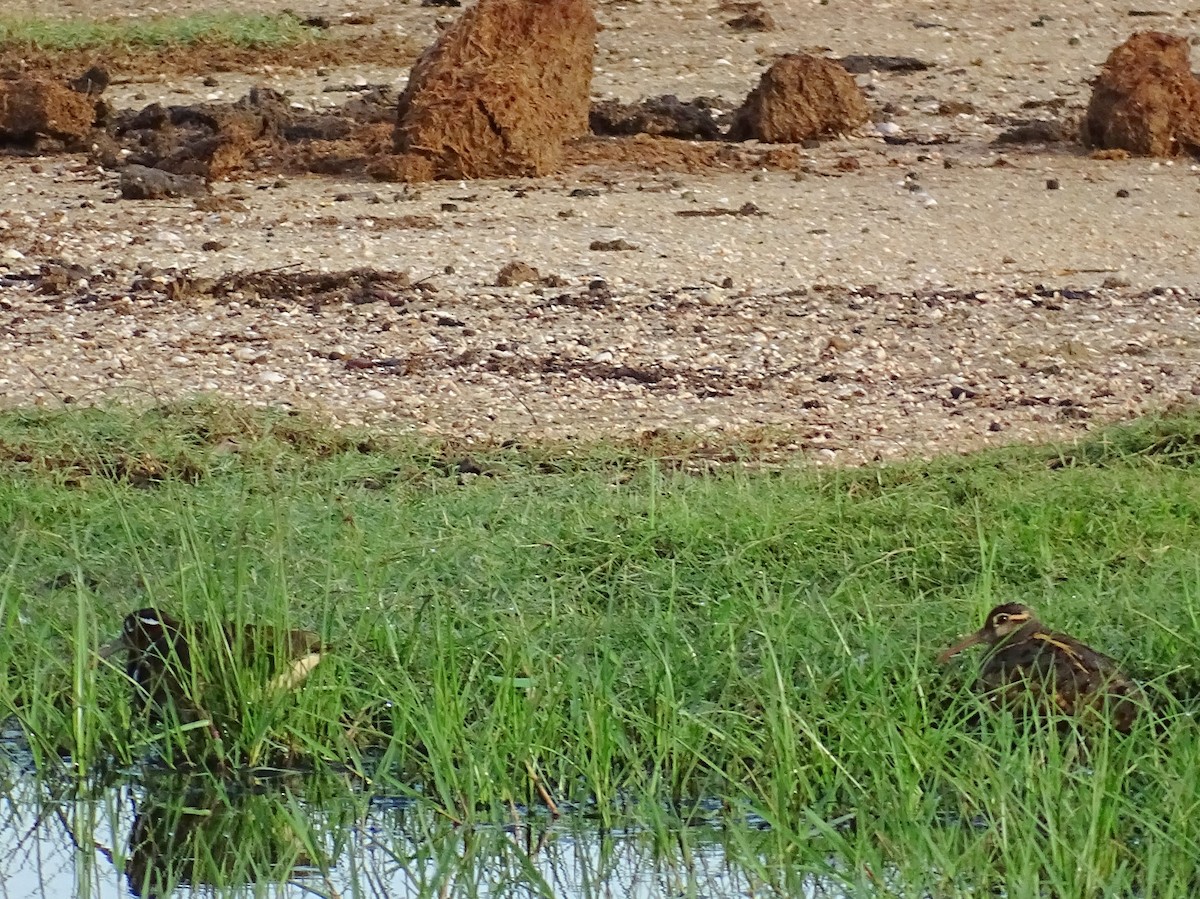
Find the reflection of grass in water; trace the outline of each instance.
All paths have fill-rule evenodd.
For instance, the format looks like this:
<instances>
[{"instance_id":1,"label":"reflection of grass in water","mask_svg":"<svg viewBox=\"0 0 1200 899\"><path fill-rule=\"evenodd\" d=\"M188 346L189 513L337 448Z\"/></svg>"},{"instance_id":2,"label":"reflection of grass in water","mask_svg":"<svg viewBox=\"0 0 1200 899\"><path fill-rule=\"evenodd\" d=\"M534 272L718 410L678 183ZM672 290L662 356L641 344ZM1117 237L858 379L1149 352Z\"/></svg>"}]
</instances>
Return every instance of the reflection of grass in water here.
<instances>
[{"instance_id":1,"label":"reflection of grass in water","mask_svg":"<svg viewBox=\"0 0 1200 899\"><path fill-rule=\"evenodd\" d=\"M567 809L582 802L607 826L633 818L668 845L699 795L755 809L772 828L760 837L732 828L729 838L756 879L786 892L813 873L867 894L901 886L950 896L970 885L1045 886L1056 894L1194 895L1200 739L1183 713L1196 705L1190 662L1200 641L1196 546L1200 499L1191 451L1198 423L1187 417L1103 435L1070 456L1038 449L865 471L674 474L686 442L657 459L620 447L472 451L349 435L288 418L201 406L144 413L7 414L0 422L0 523L10 557L0 579L6 640L0 646L0 704L16 709L45 765L63 748L86 768L108 753L132 760L154 739L165 756L191 749L191 738L130 723L125 684L114 670L88 667L88 649L133 607L155 603L201 622L231 619L315 627L336 649L297 694L257 699L255 674L222 700L235 759L290 755L373 767L384 782L416 784L449 824L493 820L512 806L540 805L539 786ZM941 673L930 660L1002 596L1032 602L1049 622L1126 661L1169 717L1159 739L1147 721L1127 739L1101 731L1082 749L1050 728L1023 734L1001 716L983 714L957 686L975 659Z\"/></svg>"},{"instance_id":2,"label":"reflection of grass in water","mask_svg":"<svg viewBox=\"0 0 1200 899\"><path fill-rule=\"evenodd\" d=\"M29 45L48 50L64 50L111 47L158 47L206 42L248 47L268 47L285 45L318 38L323 32L305 25L293 14L267 15L250 15L230 13L206 13L180 17L154 17L105 20L25 18L0 15L0 45Z\"/></svg>"},{"instance_id":3,"label":"reflection of grass in water","mask_svg":"<svg viewBox=\"0 0 1200 899\"><path fill-rule=\"evenodd\" d=\"M291 790L304 788L300 779L229 791L220 781L194 779L185 783L164 783L157 777L148 782L136 801L136 813L129 831L125 873L137 895L166 895L180 883L207 884L236 884L261 881L276 882L287 880L299 868L328 869L311 822L296 816ZM349 826L350 821L342 819L342 826Z\"/></svg>"},{"instance_id":4,"label":"reflection of grass in water","mask_svg":"<svg viewBox=\"0 0 1200 899\"><path fill-rule=\"evenodd\" d=\"M56 784L24 776L2 790L6 802L37 823L26 830L9 865L43 872L42 893L83 896L114 893L110 886L123 879L136 895L174 895L172 890L189 884L213 895L251 895L275 895L271 886L292 879L318 895L367 896L533 895L554 896L625 895L748 895L759 882L746 870L728 833L741 825L715 826L710 822L658 825L631 818L616 830L603 830L588 814L572 814L552 822L541 813L506 812L500 820L458 826L430 804L369 795L345 777L320 772L228 780L154 773L130 782L87 785L65 778ZM747 831L740 836L752 845L764 836ZM63 856L76 858L74 866L57 864ZM8 882L10 891L35 884ZM99 851L76 853L79 846L94 846Z\"/></svg>"}]
</instances>

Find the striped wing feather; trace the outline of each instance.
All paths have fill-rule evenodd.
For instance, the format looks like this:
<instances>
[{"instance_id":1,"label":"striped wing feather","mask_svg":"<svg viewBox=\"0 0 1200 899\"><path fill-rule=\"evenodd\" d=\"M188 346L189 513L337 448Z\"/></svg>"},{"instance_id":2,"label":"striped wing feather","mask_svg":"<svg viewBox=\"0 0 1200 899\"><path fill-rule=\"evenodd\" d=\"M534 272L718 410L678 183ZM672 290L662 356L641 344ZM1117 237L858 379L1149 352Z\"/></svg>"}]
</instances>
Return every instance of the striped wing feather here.
<instances>
[{"instance_id":1,"label":"striped wing feather","mask_svg":"<svg viewBox=\"0 0 1200 899\"><path fill-rule=\"evenodd\" d=\"M1056 712L1073 715L1095 712L1110 715L1118 729L1128 730L1132 725L1141 696L1137 687L1120 673L1115 661L1066 635L1038 631L1018 642L1001 645L986 661L981 672L980 687L991 695L994 701L1016 711Z\"/></svg>"}]
</instances>

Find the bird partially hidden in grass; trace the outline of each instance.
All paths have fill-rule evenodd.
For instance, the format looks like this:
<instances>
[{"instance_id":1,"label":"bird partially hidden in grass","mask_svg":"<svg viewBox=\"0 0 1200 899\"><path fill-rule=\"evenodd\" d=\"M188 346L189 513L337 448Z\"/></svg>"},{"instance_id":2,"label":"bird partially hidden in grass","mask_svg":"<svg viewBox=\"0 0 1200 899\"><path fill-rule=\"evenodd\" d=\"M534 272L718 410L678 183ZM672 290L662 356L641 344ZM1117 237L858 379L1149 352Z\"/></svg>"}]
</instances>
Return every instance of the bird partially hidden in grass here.
<instances>
[{"instance_id":1,"label":"bird partially hidden in grass","mask_svg":"<svg viewBox=\"0 0 1200 899\"><path fill-rule=\"evenodd\" d=\"M133 684L132 704L135 712L147 715L153 721L174 720L183 725L203 726L214 740L220 743L223 735L209 712L210 699L230 699L229 692L247 687L265 697L298 688L328 651L318 635L308 630L284 630L262 625L223 624L218 627L183 622L155 608L141 608L125 616L120 634L97 651L103 660L123 651L126 655L125 671ZM232 708L239 703L226 703Z\"/></svg>"},{"instance_id":2,"label":"bird partially hidden in grass","mask_svg":"<svg viewBox=\"0 0 1200 899\"><path fill-rule=\"evenodd\" d=\"M989 649L981 667L977 687L995 706L1009 709L1019 714L1061 714L1081 718L1107 717L1120 732L1129 732L1144 700L1141 689L1120 671L1116 661L1067 635L1047 630L1030 607L1016 603L996 605L988 614L982 627L944 651L938 659L942 664L972 645L985 644Z\"/></svg>"}]
</instances>

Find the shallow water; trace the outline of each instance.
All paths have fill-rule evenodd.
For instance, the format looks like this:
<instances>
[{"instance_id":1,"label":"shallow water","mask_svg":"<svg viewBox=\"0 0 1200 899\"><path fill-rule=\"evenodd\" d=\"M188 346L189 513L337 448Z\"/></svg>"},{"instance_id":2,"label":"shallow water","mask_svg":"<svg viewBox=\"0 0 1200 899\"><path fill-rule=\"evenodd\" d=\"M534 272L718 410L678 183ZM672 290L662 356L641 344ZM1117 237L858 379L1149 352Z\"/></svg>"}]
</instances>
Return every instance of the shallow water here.
<instances>
[{"instance_id":1,"label":"shallow water","mask_svg":"<svg viewBox=\"0 0 1200 899\"><path fill-rule=\"evenodd\" d=\"M764 834L751 820L738 825L737 849L730 845L731 829L714 823L689 824L655 832L645 829L601 830L594 816L578 810L552 822L544 811L513 809L511 819L484 826L460 827L423 800L370 792L346 775L261 772L226 780L149 771L110 777L106 784L90 785L42 776L10 753L0 760L0 897L109 899L134 896L522 897L527 896L586 897L841 896L835 885L807 875L772 888L752 872L766 870L753 842Z\"/></svg>"}]
</instances>

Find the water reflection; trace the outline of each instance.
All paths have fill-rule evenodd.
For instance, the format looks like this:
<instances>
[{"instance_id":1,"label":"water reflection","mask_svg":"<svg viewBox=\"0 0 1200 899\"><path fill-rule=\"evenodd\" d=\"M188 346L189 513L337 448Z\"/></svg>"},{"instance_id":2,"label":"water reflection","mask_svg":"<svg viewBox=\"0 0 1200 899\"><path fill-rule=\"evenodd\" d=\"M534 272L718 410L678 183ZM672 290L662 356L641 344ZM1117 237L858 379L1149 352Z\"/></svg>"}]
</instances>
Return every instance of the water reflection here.
<instances>
[{"instance_id":1,"label":"water reflection","mask_svg":"<svg viewBox=\"0 0 1200 899\"><path fill-rule=\"evenodd\" d=\"M152 779L132 803L134 811L124 868L130 893L140 897L169 896L179 884L219 885L257 881L274 883L287 881L301 872L328 867L307 838L303 817L296 814L295 794L304 785L296 778L254 783L231 791L228 783L214 783L210 778Z\"/></svg>"},{"instance_id":2,"label":"water reflection","mask_svg":"<svg viewBox=\"0 0 1200 899\"><path fill-rule=\"evenodd\" d=\"M0 898L77 897L264 896L391 897L623 897L768 895L767 887L730 860L724 841L728 834L716 826L689 826L666 835L634 830L602 832L583 814L555 820L513 808L510 819L483 827L460 827L427 802L371 794L351 778L328 772L303 776L262 773L233 780L149 772L80 785L67 778L50 779L11 759L0 765ZM826 895L813 880L786 894Z\"/></svg>"},{"instance_id":3,"label":"water reflection","mask_svg":"<svg viewBox=\"0 0 1200 899\"><path fill-rule=\"evenodd\" d=\"M188 886L214 887L277 884L302 881L329 867L324 853L334 846L313 844L310 825L295 794L303 784L276 778L252 783L220 783L207 778L156 775L97 787L24 775L10 781L0 800L0 896L117 896L162 897L185 893Z\"/></svg>"}]
</instances>

